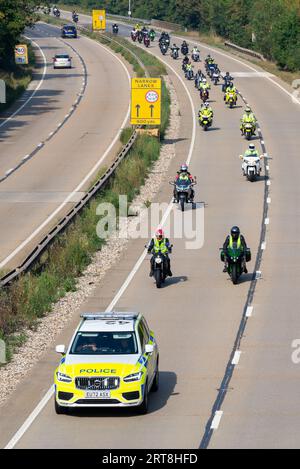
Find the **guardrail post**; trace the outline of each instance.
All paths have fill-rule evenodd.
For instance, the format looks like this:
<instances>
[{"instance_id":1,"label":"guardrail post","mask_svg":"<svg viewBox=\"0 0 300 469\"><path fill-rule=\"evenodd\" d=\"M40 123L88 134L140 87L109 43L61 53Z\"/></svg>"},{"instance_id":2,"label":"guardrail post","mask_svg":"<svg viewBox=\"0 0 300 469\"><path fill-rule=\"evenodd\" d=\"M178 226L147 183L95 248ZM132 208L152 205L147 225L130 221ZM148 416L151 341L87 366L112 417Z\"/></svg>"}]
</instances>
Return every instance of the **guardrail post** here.
<instances>
[{"instance_id":1,"label":"guardrail post","mask_svg":"<svg viewBox=\"0 0 300 469\"><path fill-rule=\"evenodd\" d=\"M6 85L5 81L1 79L0 82L0 103L5 104L6 102Z\"/></svg>"}]
</instances>

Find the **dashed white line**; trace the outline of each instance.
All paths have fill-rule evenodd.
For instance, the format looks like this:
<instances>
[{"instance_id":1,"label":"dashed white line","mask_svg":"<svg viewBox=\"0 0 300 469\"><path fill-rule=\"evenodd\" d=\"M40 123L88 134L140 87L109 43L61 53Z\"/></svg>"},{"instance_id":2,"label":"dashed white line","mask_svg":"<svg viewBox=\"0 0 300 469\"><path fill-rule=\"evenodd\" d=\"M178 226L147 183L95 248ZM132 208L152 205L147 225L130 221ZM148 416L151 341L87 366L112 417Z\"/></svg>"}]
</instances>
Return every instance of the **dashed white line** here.
<instances>
[{"instance_id":1,"label":"dashed white line","mask_svg":"<svg viewBox=\"0 0 300 469\"><path fill-rule=\"evenodd\" d=\"M22 159L23 160L25 160L29 158L30 156L30 154L25 155Z\"/></svg>"},{"instance_id":2,"label":"dashed white line","mask_svg":"<svg viewBox=\"0 0 300 469\"><path fill-rule=\"evenodd\" d=\"M263 242L261 245L261 249L264 250L266 249L266 242Z\"/></svg>"},{"instance_id":3,"label":"dashed white line","mask_svg":"<svg viewBox=\"0 0 300 469\"><path fill-rule=\"evenodd\" d=\"M267 203L270 204L271 204L271 197L268 197L267 199Z\"/></svg>"},{"instance_id":4,"label":"dashed white line","mask_svg":"<svg viewBox=\"0 0 300 469\"><path fill-rule=\"evenodd\" d=\"M270 221L270 219L269 218L265 218L265 225L269 225Z\"/></svg>"},{"instance_id":5,"label":"dashed white line","mask_svg":"<svg viewBox=\"0 0 300 469\"><path fill-rule=\"evenodd\" d=\"M223 411L216 411L211 425L211 429L213 430L217 430L219 427L221 419L223 415Z\"/></svg>"},{"instance_id":6,"label":"dashed white line","mask_svg":"<svg viewBox=\"0 0 300 469\"><path fill-rule=\"evenodd\" d=\"M255 275L255 279L257 280L262 278L262 272L260 271L256 271Z\"/></svg>"},{"instance_id":7,"label":"dashed white line","mask_svg":"<svg viewBox=\"0 0 300 469\"><path fill-rule=\"evenodd\" d=\"M238 365L241 355L241 351L235 351L234 357L233 358L231 364L236 366L237 365Z\"/></svg>"},{"instance_id":8,"label":"dashed white line","mask_svg":"<svg viewBox=\"0 0 300 469\"><path fill-rule=\"evenodd\" d=\"M269 171L270 168L268 164L266 167L267 172L268 171Z\"/></svg>"},{"instance_id":9,"label":"dashed white line","mask_svg":"<svg viewBox=\"0 0 300 469\"><path fill-rule=\"evenodd\" d=\"M252 306L248 306L246 312L246 317L248 318L252 316L254 307Z\"/></svg>"},{"instance_id":10,"label":"dashed white line","mask_svg":"<svg viewBox=\"0 0 300 469\"><path fill-rule=\"evenodd\" d=\"M271 181L269 179L267 182L268 187L269 186L271 186Z\"/></svg>"},{"instance_id":11,"label":"dashed white line","mask_svg":"<svg viewBox=\"0 0 300 469\"><path fill-rule=\"evenodd\" d=\"M11 174L14 170L14 168L9 168L11 169L7 170L5 174L7 175Z\"/></svg>"}]
</instances>

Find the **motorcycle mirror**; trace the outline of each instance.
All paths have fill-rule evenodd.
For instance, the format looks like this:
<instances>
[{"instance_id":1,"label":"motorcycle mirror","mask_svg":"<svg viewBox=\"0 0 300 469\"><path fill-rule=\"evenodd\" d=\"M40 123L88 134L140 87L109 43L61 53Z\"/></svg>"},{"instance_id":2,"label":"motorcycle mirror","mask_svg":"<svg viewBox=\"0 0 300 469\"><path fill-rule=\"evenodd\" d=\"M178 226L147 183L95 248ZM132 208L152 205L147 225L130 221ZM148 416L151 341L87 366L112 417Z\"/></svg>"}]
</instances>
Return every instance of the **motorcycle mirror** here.
<instances>
[{"instance_id":1,"label":"motorcycle mirror","mask_svg":"<svg viewBox=\"0 0 300 469\"><path fill-rule=\"evenodd\" d=\"M260 155L260 159L263 159L264 157L264 155Z\"/></svg>"},{"instance_id":2,"label":"motorcycle mirror","mask_svg":"<svg viewBox=\"0 0 300 469\"><path fill-rule=\"evenodd\" d=\"M242 159L243 159L243 155L239 155L239 158Z\"/></svg>"}]
</instances>

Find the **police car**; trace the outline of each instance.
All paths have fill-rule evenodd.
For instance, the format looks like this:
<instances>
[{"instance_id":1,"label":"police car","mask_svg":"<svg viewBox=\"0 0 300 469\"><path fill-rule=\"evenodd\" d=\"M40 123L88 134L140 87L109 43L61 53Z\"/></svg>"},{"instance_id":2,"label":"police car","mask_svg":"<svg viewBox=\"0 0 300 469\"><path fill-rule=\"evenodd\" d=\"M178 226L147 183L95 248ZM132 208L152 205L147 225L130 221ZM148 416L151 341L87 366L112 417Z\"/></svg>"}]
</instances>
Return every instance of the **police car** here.
<instances>
[{"instance_id":1,"label":"police car","mask_svg":"<svg viewBox=\"0 0 300 469\"><path fill-rule=\"evenodd\" d=\"M54 374L55 394L55 410L57 414L65 413L69 408L82 407L135 407L139 413L146 414L148 410L148 403L149 391L158 391L159 381L159 353L154 333L150 330L143 315L136 313L98 313L96 314L82 314L82 320L66 350L64 345L56 346L56 352L61 354L62 358Z\"/></svg>"},{"instance_id":2,"label":"police car","mask_svg":"<svg viewBox=\"0 0 300 469\"><path fill-rule=\"evenodd\" d=\"M61 37L64 38L77 38L77 30L75 26L73 25L63 25L61 29Z\"/></svg>"}]
</instances>

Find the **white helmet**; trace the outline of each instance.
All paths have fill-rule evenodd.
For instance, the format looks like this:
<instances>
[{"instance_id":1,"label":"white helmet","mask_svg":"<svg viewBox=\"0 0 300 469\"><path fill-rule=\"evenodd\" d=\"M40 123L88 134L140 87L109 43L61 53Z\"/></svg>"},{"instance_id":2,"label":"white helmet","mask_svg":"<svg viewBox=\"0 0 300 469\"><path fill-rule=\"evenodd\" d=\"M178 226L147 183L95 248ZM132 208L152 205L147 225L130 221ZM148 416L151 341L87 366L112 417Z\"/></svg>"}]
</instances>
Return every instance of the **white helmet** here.
<instances>
[{"instance_id":1,"label":"white helmet","mask_svg":"<svg viewBox=\"0 0 300 469\"><path fill-rule=\"evenodd\" d=\"M206 78L203 78L202 82L203 80L203 83L207 83L207 82Z\"/></svg>"}]
</instances>

